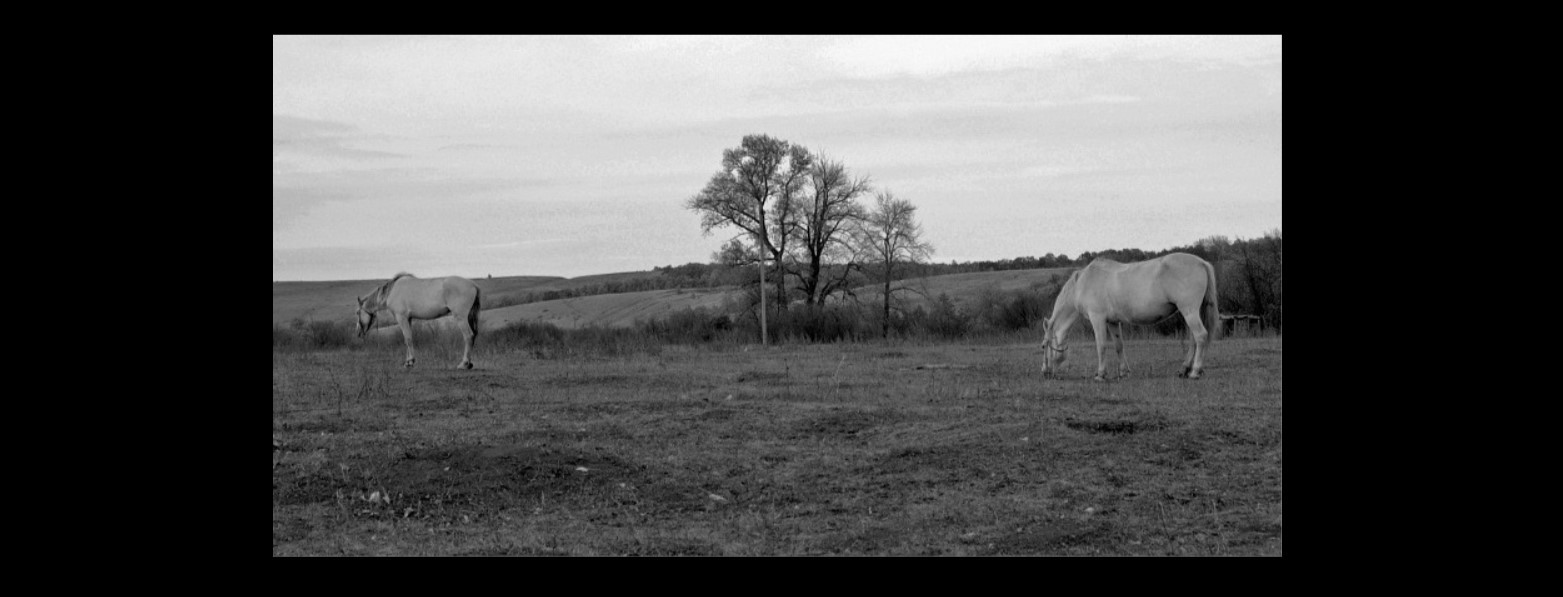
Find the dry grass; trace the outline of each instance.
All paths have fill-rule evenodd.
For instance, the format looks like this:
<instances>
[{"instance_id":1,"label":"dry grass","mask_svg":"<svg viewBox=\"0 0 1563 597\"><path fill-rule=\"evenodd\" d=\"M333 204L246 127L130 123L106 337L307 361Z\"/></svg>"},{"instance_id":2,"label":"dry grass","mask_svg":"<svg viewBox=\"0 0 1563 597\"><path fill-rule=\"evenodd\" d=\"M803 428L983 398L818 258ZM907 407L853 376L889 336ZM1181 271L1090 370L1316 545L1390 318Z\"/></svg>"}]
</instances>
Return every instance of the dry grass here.
<instances>
[{"instance_id":1,"label":"dry grass","mask_svg":"<svg viewBox=\"0 0 1563 597\"><path fill-rule=\"evenodd\" d=\"M1214 344L1205 380L1177 380L1179 344L1171 339L1129 342L1131 378L1093 384L1094 356L1072 355L1065 379L1040 379L1036 344L1002 342L799 345L775 347L670 346L607 356L478 351L476 371L445 370L459 355L419 354L419 369L401 370L399 345L330 352L274 353L274 434L288 449L274 472L273 555L815 555L1280 555L1282 551L1282 340L1228 339Z\"/></svg>"}]
</instances>

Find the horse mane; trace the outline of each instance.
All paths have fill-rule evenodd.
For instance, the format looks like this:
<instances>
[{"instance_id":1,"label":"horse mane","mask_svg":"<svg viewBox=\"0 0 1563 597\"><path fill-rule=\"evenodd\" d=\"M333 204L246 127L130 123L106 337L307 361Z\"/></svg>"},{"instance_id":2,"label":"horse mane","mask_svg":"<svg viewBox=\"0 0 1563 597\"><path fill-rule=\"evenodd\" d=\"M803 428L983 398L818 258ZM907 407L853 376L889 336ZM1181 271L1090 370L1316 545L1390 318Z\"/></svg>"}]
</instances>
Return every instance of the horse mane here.
<instances>
[{"instance_id":1,"label":"horse mane","mask_svg":"<svg viewBox=\"0 0 1563 597\"><path fill-rule=\"evenodd\" d=\"M415 278L412 273L402 272L398 272L395 276L367 295L362 298L366 306L372 306L377 309L382 308L384 299L389 292L393 284L399 279L403 277Z\"/></svg>"},{"instance_id":2,"label":"horse mane","mask_svg":"<svg viewBox=\"0 0 1563 597\"><path fill-rule=\"evenodd\" d=\"M377 293L382 300L389 292L391 288L397 280L404 277L415 278L412 273L403 272L399 272L387 282L381 286Z\"/></svg>"}]
</instances>

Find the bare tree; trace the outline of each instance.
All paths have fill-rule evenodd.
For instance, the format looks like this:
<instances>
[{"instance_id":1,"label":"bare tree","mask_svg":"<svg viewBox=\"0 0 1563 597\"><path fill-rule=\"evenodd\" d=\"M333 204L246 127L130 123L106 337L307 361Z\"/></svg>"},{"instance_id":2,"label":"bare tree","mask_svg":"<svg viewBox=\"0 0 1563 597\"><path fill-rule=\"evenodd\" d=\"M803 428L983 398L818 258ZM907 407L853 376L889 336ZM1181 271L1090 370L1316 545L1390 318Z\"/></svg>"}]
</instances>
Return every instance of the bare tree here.
<instances>
[{"instance_id":1,"label":"bare tree","mask_svg":"<svg viewBox=\"0 0 1563 597\"><path fill-rule=\"evenodd\" d=\"M1264 233L1261 238L1239 243L1242 260L1242 272L1251 296L1253 314L1258 316L1268 325L1278 330L1281 324L1282 248L1282 233L1278 227Z\"/></svg>"},{"instance_id":2,"label":"bare tree","mask_svg":"<svg viewBox=\"0 0 1563 597\"><path fill-rule=\"evenodd\" d=\"M735 226L751 235L762 255L770 255L777 270L775 278L779 296L785 298L784 274L780 271L788 240L796 226L793 221L797 199L812 163L812 157L806 148L764 135L746 135L739 147L724 150L721 171L714 174L704 189L686 202L686 207L702 214L702 231L707 235L714 229ZM761 319L762 343L768 343L764 285L765 264L761 263ZM768 219L768 205L774 213Z\"/></svg>"},{"instance_id":3,"label":"bare tree","mask_svg":"<svg viewBox=\"0 0 1563 597\"><path fill-rule=\"evenodd\" d=\"M799 288L805 296L806 305L820 305L831 293L845 289L851 270L858 266L852 256L853 248L847 237L847 230L862 220L866 213L855 199L871 191L868 176L852 177L843 163L820 156L809 171L810 195L799 201L797 217L800 253L798 272Z\"/></svg>"},{"instance_id":4,"label":"bare tree","mask_svg":"<svg viewBox=\"0 0 1563 597\"><path fill-rule=\"evenodd\" d=\"M882 336L888 337L892 292L892 285L898 267L926 261L934 251L932 245L922 240L922 228L915 218L916 207L906 200L896 198L887 190L876 194L876 206L869 212L858 230L858 240L874 261L883 282Z\"/></svg>"}]
</instances>

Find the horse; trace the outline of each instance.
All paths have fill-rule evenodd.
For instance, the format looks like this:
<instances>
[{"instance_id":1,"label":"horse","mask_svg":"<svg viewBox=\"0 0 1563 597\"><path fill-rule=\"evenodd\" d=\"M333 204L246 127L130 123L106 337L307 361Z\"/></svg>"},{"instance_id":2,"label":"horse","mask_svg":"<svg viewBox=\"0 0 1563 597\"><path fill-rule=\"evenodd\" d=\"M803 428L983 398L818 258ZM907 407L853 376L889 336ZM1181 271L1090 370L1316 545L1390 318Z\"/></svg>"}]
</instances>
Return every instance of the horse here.
<instances>
[{"instance_id":1,"label":"horse","mask_svg":"<svg viewBox=\"0 0 1563 597\"><path fill-rule=\"evenodd\" d=\"M1153 324L1177 312L1182 315L1194 340L1185 357L1179 377L1198 379L1202 373L1205 350L1220 328L1216 279L1213 266L1199 257L1185 253L1173 253L1154 259L1126 264L1099 257L1085 267L1072 273L1061 289L1050 317L1044 319L1043 377L1056 374L1065 357L1065 336L1082 313L1094 331L1098 364L1094 381L1105 381L1104 351L1107 335L1111 332L1119 362L1118 376L1126 376L1128 370L1123 356L1122 323Z\"/></svg>"},{"instance_id":2,"label":"horse","mask_svg":"<svg viewBox=\"0 0 1563 597\"><path fill-rule=\"evenodd\" d=\"M411 320L429 320L453 314L464 338L464 349L462 359L456 369L472 369L470 354L477 335L480 306L480 291L476 284L468 279L457 276L424 279L402 272L367 295L357 298L357 335L361 338L372 328L378 311L389 310L396 319L403 334L407 350L405 367L412 368L415 362Z\"/></svg>"}]
</instances>

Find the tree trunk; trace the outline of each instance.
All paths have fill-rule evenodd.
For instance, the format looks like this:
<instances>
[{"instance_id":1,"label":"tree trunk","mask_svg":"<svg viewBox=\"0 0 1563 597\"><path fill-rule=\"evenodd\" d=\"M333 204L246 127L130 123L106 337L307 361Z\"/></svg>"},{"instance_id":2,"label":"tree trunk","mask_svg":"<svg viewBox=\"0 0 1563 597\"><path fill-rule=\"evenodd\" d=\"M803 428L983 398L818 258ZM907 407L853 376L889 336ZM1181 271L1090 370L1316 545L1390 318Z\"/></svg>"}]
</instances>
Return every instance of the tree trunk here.
<instances>
[{"instance_id":1,"label":"tree trunk","mask_svg":"<svg viewBox=\"0 0 1563 597\"><path fill-rule=\"evenodd\" d=\"M890 274L890 269L887 264L885 272L885 284L883 296L882 338L888 338L888 334L890 310L890 289L891 285Z\"/></svg>"}]
</instances>

